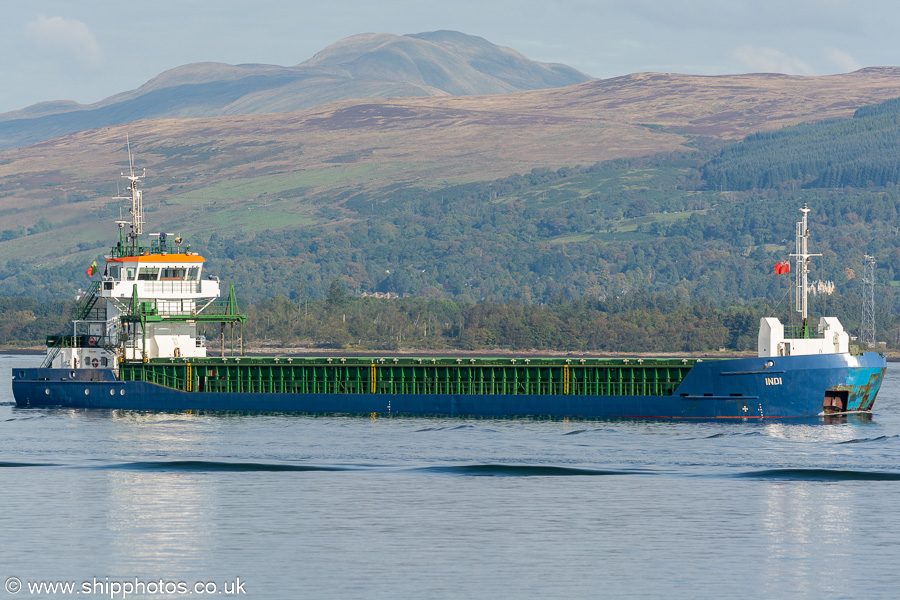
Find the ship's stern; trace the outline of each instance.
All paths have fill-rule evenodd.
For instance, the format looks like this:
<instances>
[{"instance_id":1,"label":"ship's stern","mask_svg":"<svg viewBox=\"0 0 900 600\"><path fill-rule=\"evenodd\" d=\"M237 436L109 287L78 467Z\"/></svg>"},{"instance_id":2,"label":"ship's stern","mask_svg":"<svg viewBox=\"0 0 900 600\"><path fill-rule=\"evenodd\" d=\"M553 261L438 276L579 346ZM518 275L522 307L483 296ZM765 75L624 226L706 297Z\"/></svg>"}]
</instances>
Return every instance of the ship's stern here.
<instances>
[{"instance_id":1,"label":"ship's stern","mask_svg":"<svg viewBox=\"0 0 900 600\"><path fill-rule=\"evenodd\" d=\"M97 396L102 392L109 393L112 384L123 385L118 380L114 371L107 369L66 369L44 368L13 368L12 373L12 390L17 406L22 407L67 406L89 406L92 400L91 395Z\"/></svg>"}]
</instances>

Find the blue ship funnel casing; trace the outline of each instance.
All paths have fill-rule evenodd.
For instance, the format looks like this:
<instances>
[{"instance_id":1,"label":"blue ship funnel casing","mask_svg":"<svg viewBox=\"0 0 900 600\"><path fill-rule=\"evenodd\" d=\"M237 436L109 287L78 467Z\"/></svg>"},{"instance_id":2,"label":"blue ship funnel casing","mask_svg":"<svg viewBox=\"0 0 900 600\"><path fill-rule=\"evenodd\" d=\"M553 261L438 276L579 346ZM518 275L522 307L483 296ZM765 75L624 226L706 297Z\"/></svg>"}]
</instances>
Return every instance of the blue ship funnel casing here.
<instances>
[{"instance_id":1,"label":"blue ship funnel casing","mask_svg":"<svg viewBox=\"0 0 900 600\"><path fill-rule=\"evenodd\" d=\"M13 390L18 406L52 406L129 409L153 411L208 411L283 412L442 416L465 416L495 418L522 416L558 418L718 419L775 419L816 417L825 411L827 397L834 397L841 401L840 411L870 411L885 373L886 357L873 352L860 355L832 354L767 358L750 358L698 361L671 396L606 395L592 396L557 395L341 394L187 392L139 381L119 381L111 369L14 369Z\"/></svg>"}]
</instances>

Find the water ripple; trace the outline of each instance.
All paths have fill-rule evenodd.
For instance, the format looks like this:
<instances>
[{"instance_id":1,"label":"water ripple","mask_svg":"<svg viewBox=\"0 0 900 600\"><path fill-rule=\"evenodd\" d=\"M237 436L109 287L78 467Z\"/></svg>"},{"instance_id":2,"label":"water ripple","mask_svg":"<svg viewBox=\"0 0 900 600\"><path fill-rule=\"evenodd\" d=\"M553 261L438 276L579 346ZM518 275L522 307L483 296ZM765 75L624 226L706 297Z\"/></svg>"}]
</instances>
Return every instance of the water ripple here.
<instances>
[{"instance_id":1,"label":"water ripple","mask_svg":"<svg viewBox=\"0 0 900 600\"><path fill-rule=\"evenodd\" d=\"M773 469L740 473L735 477L757 479L768 479L792 481L900 481L900 473L828 469L786 469Z\"/></svg>"},{"instance_id":2,"label":"water ripple","mask_svg":"<svg viewBox=\"0 0 900 600\"><path fill-rule=\"evenodd\" d=\"M347 469L343 467L311 465L303 465L276 463L230 462L194 460L183 460L181 461L144 461L106 465L99 468L110 469L160 471L226 472L272 472L295 471L299 472L320 471L342 471Z\"/></svg>"},{"instance_id":3,"label":"water ripple","mask_svg":"<svg viewBox=\"0 0 900 600\"><path fill-rule=\"evenodd\" d=\"M582 468L538 465L479 464L471 465L425 467L417 470L426 472L470 476L528 477L565 476L593 476L638 474L640 471L616 470L599 470Z\"/></svg>"},{"instance_id":4,"label":"water ripple","mask_svg":"<svg viewBox=\"0 0 900 600\"><path fill-rule=\"evenodd\" d=\"M899 437L896 435L882 435L877 437L871 438L859 438L838 442L838 444L849 444L871 442L876 441L880 441Z\"/></svg>"},{"instance_id":5,"label":"water ripple","mask_svg":"<svg viewBox=\"0 0 900 600\"><path fill-rule=\"evenodd\" d=\"M575 435L586 432L588 430L584 429L578 429L580 430L576 430L569 432L562 434L564 435Z\"/></svg>"}]
</instances>

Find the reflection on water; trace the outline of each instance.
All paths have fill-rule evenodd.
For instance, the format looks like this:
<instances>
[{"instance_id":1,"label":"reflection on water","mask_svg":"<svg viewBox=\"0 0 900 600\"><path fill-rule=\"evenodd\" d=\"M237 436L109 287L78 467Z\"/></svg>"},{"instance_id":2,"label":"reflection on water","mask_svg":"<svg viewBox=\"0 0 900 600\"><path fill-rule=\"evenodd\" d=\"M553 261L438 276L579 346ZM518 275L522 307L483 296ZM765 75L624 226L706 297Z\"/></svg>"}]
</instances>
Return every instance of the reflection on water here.
<instances>
[{"instance_id":1,"label":"reflection on water","mask_svg":"<svg viewBox=\"0 0 900 600\"><path fill-rule=\"evenodd\" d=\"M858 437L864 433L866 427L874 423L872 413L845 413L843 414L824 415L811 422L796 423L788 421L771 421L763 424L763 430L767 436L789 440L812 442L838 442Z\"/></svg>"},{"instance_id":2,"label":"reflection on water","mask_svg":"<svg viewBox=\"0 0 900 600\"><path fill-rule=\"evenodd\" d=\"M104 503L106 509L111 555L115 558L111 568L116 573L157 572L163 566L167 572L171 564L180 565L178 572L206 562L216 525L216 510L217 486L215 480L196 473L168 473L109 470L107 474L109 492Z\"/></svg>"},{"instance_id":3,"label":"reflection on water","mask_svg":"<svg viewBox=\"0 0 900 600\"><path fill-rule=\"evenodd\" d=\"M861 413L850 413L826 414L822 416L823 422L825 424L833 425L846 424L855 424L862 425L871 424L873 421L873 417L871 412L865 412Z\"/></svg>"},{"instance_id":4,"label":"reflection on water","mask_svg":"<svg viewBox=\"0 0 900 600\"><path fill-rule=\"evenodd\" d=\"M766 584L766 596L772 597L785 593L807 595L821 589L822 582L810 581L811 574L823 572L822 560L856 544L857 540L853 538L851 524L855 517L855 507L860 498L853 488L806 482L793 482L789 485L779 482L766 485L762 527L764 543L765 575L762 579Z\"/></svg>"}]
</instances>

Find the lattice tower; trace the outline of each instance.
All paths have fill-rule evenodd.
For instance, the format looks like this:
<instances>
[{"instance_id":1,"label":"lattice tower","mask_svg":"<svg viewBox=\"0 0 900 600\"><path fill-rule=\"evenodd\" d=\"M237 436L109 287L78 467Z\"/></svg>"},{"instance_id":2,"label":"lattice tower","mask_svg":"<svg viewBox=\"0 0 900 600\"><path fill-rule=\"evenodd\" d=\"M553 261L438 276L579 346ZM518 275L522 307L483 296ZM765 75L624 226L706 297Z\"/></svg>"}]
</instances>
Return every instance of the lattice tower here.
<instances>
[{"instance_id":1,"label":"lattice tower","mask_svg":"<svg viewBox=\"0 0 900 600\"><path fill-rule=\"evenodd\" d=\"M864 276L863 281L864 285L863 296L860 341L861 343L870 346L875 346L875 308L874 297L875 269L876 261L874 256L865 255L864 260Z\"/></svg>"}]
</instances>

